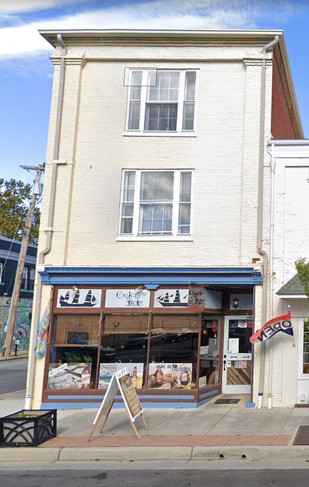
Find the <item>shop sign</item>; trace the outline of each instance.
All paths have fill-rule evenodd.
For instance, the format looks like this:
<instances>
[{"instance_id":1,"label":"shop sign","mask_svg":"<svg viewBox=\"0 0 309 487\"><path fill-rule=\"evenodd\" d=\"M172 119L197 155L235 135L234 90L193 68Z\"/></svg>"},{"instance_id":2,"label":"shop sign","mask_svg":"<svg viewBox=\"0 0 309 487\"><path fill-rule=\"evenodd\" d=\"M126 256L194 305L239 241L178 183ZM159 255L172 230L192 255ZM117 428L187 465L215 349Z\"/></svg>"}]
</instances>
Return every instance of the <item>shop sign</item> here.
<instances>
[{"instance_id":1,"label":"shop sign","mask_svg":"<svg viewBox=\"0 0 309 487\"><path fill-rule=\"evenodd\" d=\"M134 289L106 289L105 308L148 308L150 303L150 291L144 289L141 291Z\"/></svg>"},{"instance_id":2,"label":"shop sign","mask_svg":"<svg viewBox=\"0 0 309 487\"><path fill-rule=\"evenodd\" d=\"M80 289L76 288L70 289L65 289L58 289L57 302L57 308L75 308L79 309L88 308L101 308L101 289Z\"/></svg>"},{"instance_id":3,"label":"shop sign","mask_svg":"<svg viewBox=\"0 0 309 487\"><path fill-rule=\"evenodd\" d=\"M189 288L188 307L188 308L193 309L199 310L205 308L205 296L206 292L204 287L199 287L195 286Z\"/></svg>"},{"instance_id":4,"label":"shop sign","mask_svg":"<svg viewBox=\"0 0 309 487\"><path fill-rule=\"evenodd\" d=\"M160 289L155 292L154 303L154 308L181 308L188 307L188 301L189 289Z\"/></svg>"}]
</instances>

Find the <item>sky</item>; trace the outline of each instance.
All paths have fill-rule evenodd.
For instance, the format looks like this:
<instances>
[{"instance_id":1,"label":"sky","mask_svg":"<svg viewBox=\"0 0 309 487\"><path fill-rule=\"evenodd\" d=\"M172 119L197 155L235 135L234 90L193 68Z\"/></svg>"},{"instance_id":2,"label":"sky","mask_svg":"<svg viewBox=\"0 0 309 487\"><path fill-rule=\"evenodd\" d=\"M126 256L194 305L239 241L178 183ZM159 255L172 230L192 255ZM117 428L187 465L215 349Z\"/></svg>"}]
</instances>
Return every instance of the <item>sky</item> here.
<instances>
[{"instance_id":1,"label":"sky","mask_svg":"<svg viewBox=\"0 0 309 487\"><path fill-rule=\"evenodd\" d=\"M25 183L34 181L35 171L22 170L21 165L34 166L45 163L53 71L53 66L49 58L53 53L53 48L39 34L39 29L170 29L183 30L260 29L283 30L285 37L291 70L305 137L309 139L309 0L0 0L0 178L9 179L19 179Z\"/></svg>"}]
</instances>

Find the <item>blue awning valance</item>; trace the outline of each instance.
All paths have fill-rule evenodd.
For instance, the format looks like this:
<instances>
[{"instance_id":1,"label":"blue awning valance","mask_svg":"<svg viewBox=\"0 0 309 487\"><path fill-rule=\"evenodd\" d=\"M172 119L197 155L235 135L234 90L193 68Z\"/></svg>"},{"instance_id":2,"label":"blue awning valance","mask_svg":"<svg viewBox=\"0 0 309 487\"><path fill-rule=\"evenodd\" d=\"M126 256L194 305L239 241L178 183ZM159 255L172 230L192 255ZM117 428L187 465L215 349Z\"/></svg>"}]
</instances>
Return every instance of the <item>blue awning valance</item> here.
<instances>
[{"instance_id":1,"label":"blue awning valance","mask_svg":"<svg viewBox=\"0 0 309 487\"><path fill-rule=\"evenodd\" d=\"M72 285L76 284L83 285L136 285L143 284L150 289L154 289L161 285L200 285L220 285L224 286L258 285L262 285L262 278L261 273L256 271L252 268L143 268L129 268L106 267L102 268L80 267L45 267L44 271L40 272L43 284L48 285Z\"/></svg>"}]
</instances>

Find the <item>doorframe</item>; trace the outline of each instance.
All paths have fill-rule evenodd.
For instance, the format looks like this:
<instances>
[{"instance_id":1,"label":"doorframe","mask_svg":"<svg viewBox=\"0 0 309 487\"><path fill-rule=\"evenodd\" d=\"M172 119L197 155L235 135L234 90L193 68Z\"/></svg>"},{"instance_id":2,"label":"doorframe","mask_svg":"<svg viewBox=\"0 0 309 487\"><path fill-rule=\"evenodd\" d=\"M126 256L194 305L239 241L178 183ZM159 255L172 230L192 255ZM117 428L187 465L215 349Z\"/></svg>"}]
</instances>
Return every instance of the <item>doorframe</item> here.
<instances>
[{"instance_id":1,"label":"doorframe","mask_svg":"<svg viewBox=\"0 0 309 487\"><path fill-rule=\"evenodd\" d=\"M222 368L221 379L222 394L252 394L252 380L253 354L251 350L251 357L250 385L227 385L227 365L226 367L226 371L224 370L226 364L224 363L227 359L228 335L228 329L227 324L230 319L240 319L248 320L248 315L223 315L223 329L222 352L222 357L221 364Z\"/></svg>"}]
</instances>

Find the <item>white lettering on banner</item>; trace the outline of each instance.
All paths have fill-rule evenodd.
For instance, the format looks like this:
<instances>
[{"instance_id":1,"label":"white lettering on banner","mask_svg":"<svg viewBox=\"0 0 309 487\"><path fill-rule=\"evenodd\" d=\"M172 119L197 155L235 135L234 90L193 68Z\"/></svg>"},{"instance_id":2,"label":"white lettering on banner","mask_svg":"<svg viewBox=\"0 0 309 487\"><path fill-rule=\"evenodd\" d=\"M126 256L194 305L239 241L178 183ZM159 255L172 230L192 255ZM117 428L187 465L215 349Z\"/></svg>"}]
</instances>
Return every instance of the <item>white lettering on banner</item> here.
<instances>
[{"instance_id":1,"label":"white lettering on banner","mask_svg":"<svg viewBox=\"0 0 309 487\"><path fill-rule=\"evenodd\" d=\"M263 340L268 338L273 334L278 331L284 331L292 327L291 321L287 320L283 320L285 321L279 321L271 325L269 325L264 328L263 329L261 334L258 338L259 341L263 341Z\"/></svg>"}]
</instances>

